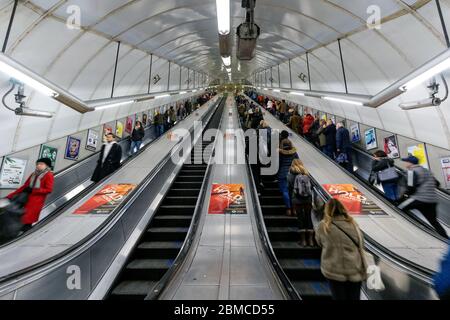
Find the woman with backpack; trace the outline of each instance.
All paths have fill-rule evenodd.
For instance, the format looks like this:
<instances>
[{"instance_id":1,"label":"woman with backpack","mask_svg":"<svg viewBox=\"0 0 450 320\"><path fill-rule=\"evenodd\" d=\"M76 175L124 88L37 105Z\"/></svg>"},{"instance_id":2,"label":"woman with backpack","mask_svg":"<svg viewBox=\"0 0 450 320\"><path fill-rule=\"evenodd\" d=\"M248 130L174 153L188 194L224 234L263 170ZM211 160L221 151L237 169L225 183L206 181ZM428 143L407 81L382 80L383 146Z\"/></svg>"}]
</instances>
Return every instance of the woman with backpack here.
<instances>
[{"instance_id":1,"label":"woman with backpack","mask_svg":"<svg viewBox=\"0 0 450 320\"><path fill-rule=\"evenodd\" d=\"M289 193L291 197L294 215L297 214L300 232L300 246L305 247L307 246L314 247L314 231L311 217L312 205L312 184L308 173L299 159L294 159L290 168L287 179L288 183Z\"/></svg>"},{"instance_id":2,"label":"woman with backpack","mask_svg":"<svg viewBox=\"0 0 450 320\"><path fill-rule=\"evenodd\" d=\"M342 203L336 199L330 199L325 206L324 218L320 223L316 231L316 241L322 249L321 258L321 273L328 279L333 298L335 300L360 300L360 293L362 282L367 279L367 263L365 258L364 243L363 237L359 228L355 220L350 216Z\"/></svg>"},{"instance_id":3,"label":"woman with backpack","mask_svg":"<svg viewBox=\"0 0 450 320\"><path fill-rule=\"evenodd\" d=\"M392 201L399 201L398 189L398 185L399 177L396 171L394 164L394 160L389 158L385 152L381 150L377 150L373 155L375 159L372 165L372 170L370 175L369 182L372 184L376 182L381 183L386 197Z\"/></svg>"}]
</instances>

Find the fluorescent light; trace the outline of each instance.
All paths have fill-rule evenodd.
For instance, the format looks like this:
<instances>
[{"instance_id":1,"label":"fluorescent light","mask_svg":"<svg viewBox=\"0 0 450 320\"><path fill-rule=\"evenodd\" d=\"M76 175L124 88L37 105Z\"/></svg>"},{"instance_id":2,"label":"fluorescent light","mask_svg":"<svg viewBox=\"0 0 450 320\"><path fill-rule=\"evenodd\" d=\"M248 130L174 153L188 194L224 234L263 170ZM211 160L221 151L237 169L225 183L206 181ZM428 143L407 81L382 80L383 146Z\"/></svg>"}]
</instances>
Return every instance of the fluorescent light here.
<instances>
[{"instance_id":1,"label":"fluorescent light","mask_svg":"<svg viewBox=\"0 0 450 320\"><path fill-rule=\"evenodd\" d=\"M131 104L136 102L136 100L131 100L122 102L108 104L97 106L96 105L95 110L101 110L116 107Z\"/></svg>"},{"instance_id":2,"label":"fluorescent light","mask_svg":"<svg viewBox=\"0 0 450 320\"><path fill-rule=\"evenodd\" d=\"M277 89L273 89L274 92L281 92L281 90Z\"/></svg>"},{"instance_id":3,"label":"fluorescent light","mask_svg":"<svg viewBox=\"0 0 450 320\"><path fill-rule=\"evenodd\" d=\"M326 100L338 102L350 104L359 106L363 106L363 104L364 103L355 101L343 99L331 97L323 97L324 100Z\"/></svg>"},{"instance_id":4,"label":"fluorescent light","mask_svg":"<svg viewBox=\"0 0 450 320\"><path fill-rule=\"evenodd\" d=\"M197 92L197 90L192 90L193 93Z\"/></svg>"},{"instance_id":5,"label":"fluorescent light","mask_svg":"<svg viewBox=\"0 0 450 320\"><path fill-rule=\"evenodd\" d=\"M450 68L450 58L447 58L447 59L438 64L427 71L423 73L399 88L400 90L405 91L411 90L411 89L432 78L436 75L441 73L446 70Z\"/></svg>"},{"instance_id":6,"label":"fluorescent light","mask_svg":"<svg viewBox=\"0 0 450 320\"><path fill-rule=\"evenodd\" d=\"M179 92L180 95L185 94L188 92L186 91L183 91Z\"/></svg>"},{"instance_id":7,"label":"fluorescent light","mask_svg":"<svg viewBox=\"0 0 450 320\"><path fill-rule=\"evenodd\" d=\"M218 25L218 31L220 35L226 35L230 33L230 20L231 22L230 13L230 0L216 0L217 15Z\"/></svg>"},{"instance_id":8,"label":"fluorescent light","mask_svg":"<svg viewBox=\"0 0 450 320\"><path fill-rule=\"evenodd\" d=\"M231 64L231 57L229 56L225 57L222 57L223 63L226 67L229 67Z\"/></svg>"},{"instance_id":9,"label":"fluorescent light","mask_svg":"<svg viewBox=\"0 0 450 320\"><path fill-rule=\"evenodd\" d=\"M8 76L17 80L18 81L23 83L29 86L43 94L50 97L57 97L58 93L46 86L40 82L34 79L22 72L2 61L0 61L0 71L4 73Z\"/></svg>"},{"instance_id":10,"label":"fluorescent light","mask_svg":"<svg viewBox=\"0 0 450 320\"><path fill-rule=\"evenodd\" d=\"M171 96L168 94L162 94L164 95L155 96L155 99L159 99L169 97Z\"/></svg>"},{"instance_id":11,"label":"fluorescent light","mask_svg":"<svg viewBox=\"0 0 450 320\"><path fill-rule=\"evenodd\" d=\"M290 94L295 95L301 96L305 96L305 94L300 92L292 92L294 91L290 92Z\"/></svg>"},{"instance_id":12,"label":"fluorescent light","mask_svg":"<svg viewBox=\"0 0 450 320\"><path fill-rule=\"evenodd\" d=\"M258 90L261 90L261 87L257 87Z\"/></svg>"}]
</instances>

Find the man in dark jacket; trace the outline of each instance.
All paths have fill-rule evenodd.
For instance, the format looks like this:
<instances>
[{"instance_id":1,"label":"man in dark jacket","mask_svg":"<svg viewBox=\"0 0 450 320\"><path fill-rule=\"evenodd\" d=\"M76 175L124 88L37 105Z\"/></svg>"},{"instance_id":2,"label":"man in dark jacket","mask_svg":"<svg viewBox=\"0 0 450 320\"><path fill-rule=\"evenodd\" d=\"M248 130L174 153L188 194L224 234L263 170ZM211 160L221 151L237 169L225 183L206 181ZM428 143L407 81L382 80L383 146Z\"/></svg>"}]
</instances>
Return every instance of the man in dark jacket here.
<instances>
[{"instance_id":1,"label":"man in dark jacket","mask_svg":"<svg viewBox=\"0 0 450 320\"><path fill-rule=\"evenodd\" d=\"M347 162L345 162L344 166L348 171L353 172L352 149L352 147L350 139L350 134L348 130L344 126L342 122L341 122L337 124L336 141L337 154L339 155L344 154L346 159L347 159Z\"/></svg>"},{"instance_id":2,"label":"man in dark jacket","mask_svg":"<svg viewBox=\"0 0 450 320\"><path fill-rule=\"evenodd\" d=\"M325 134L326 140L326 144L324 150L325 154L331 158L334 159L336 151L336 127L332 121L328 119L327 126L323 131L324 136Z\"/></svg>"},{"instance_id":3,"label":"man in dark jacket","mask_svg":"<svg viewBox=\"0 0 450 320\"><path fill-rule=\"evenodd\" d=\"M131 144L129 152L129 155L132 155L138 152L140 149L143 139L145 135L145 131L140 121L136 121L135 127L132 132L131 137Z\"/></svg>"},{"instance_id":4,"label":"man in dark jacket","mask_svg":"<svg viewBox=\"0 0 450 320\"><path fill-rule=\"evenodd\" d=\"M120 167L120 161L122 157L122 149L115 140L115 137L111 132L106 135L107 142L103 145L101 150L99 159L91 180L96 183L98 182L115 171Z\"/></svg>"}]
</instances>

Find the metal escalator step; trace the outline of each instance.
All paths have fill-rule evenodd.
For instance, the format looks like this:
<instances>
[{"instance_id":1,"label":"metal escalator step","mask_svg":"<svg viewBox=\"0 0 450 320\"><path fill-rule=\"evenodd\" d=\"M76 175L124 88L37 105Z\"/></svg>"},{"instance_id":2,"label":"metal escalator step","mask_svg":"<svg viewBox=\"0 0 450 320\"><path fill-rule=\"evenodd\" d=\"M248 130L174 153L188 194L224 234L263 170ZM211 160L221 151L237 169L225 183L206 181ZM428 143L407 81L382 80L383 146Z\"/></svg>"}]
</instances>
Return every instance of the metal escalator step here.
<instances>
[{"instance_id":1,"label":"metal escalator step","mask_svg":"<svg viewBox=\"0 0 450 320\"><path fill-rule=\"evenodd\" d=\"M191 223L192 219L192 217L187 215L157 215L152 222L152 226L155 227L189 227Z\"/></svg>"},{"instance_id":2,"label":"metal escalator step","mask_svg":"<svg viewBox=\"0 0 450 320\"><path fill-rule=\"evenodd\" d=\"M194 205L197 203L198 197L196 196L168 196L170 195L166 196L163 202L163 205Z\"/></svg>"},{"instance_id":3,"label":"metal escalator step","mask_svg":"<svg viewBox=\"0 0 450 320\"><path fill-rule=\"evenodd\" d=\"M146 237L148 240L157 241L184 241L186 237L189 228L187 227L153 227L149 229L148 229L146 233Z\"/></svg>"},{"instance_id":4,"label":"metal escalator step","mask_svg":"<svg viewBox=\"0 0 450 320\"><path fill-rule=\"evenodd\" d=\"M184 176L179 176L176 178L176 182L203 182L204 178L204 175L197 176L193 175L182 175Z\"/></svg>"},{"instance_id":5,"label":"metal escalator step","mask_svg":"<svg viewBox=\"0 0 450 320\"><path fill-rule=\"evenodd\" d=\"M196 207L195 204L193 205L161 205L159 209L158 210L158 215L187 215L192 216L194 213Z\"/></svg>"},{"instance_id":6,"label":"metal escalator step","mask_svg":"<svg viewBox=\"0 0 450 320\"><path fill-rule=\"evenodd\" d=\"M199 193L200 190L198 189L170 189L167 195L168 196L193 196L197 197Z\"/></svg>"},{"instance_id":7,"label":"metal escalator step","mask_svg":"<svg viewBox=\"0 0 450 320\"><path fill-rule=\"evenodd\" d=\"M151 242L145 242L141 243L138 247L138 249L181 249L183 242L179 241L155 241Z\"/></svg>"},{"instance_id":8,"label":"metal escalator step","mask_svg":"<svg viewBox=\"0 0 450 320\"><path fill-rule=\"evenodd\" d=\"M298 218L293 216L279 215L264 215L264 220L266 227L293 227L297 226L298 222Z\"/></svg>"},{"instance_id":9,"label":"metal escalator step","mask_svg":"<svg viewBox=\"0 0 450 320\"><path fill-rule=\"evenodd\" d=\"M290 259L280 259L278 260L280 264L284 271L291 281L299 280L320 281L324 280L320 267L320 259L299 259L294 257Z\"/></svg>"},{"instance_id":10,"label":"metal escalator step","mask_svg":"<svg viewBox=\"0 0 450 320\"><path fill-rule=\"evenodd\" d=\"M135 259L130 262L126 267L128 270L144 270L142 269L149 270L167 270L171 267L173 263L173 259Z\"/></svg>"},{"instance_id":11,"label":"metal escalator step","mask_svg":"<svg viewBox=\"0 0 450 320\"><path fill-rule=\"evenodd\" d=\"M305 300L326 299L331 299L331 292L327 281L325 280L323 281L296 281L292 282L293 285L301 297L301 298Z\"/></svg>"},{"instance_id":12,"label":"metal escalator step","mask_svg":"<svg viewBox=\"0 0 450 320\"><path fill-rule=\"evenodd\" d=\"M263 215L271 215L286 214L286 206L284 205L261 205L261 208Z\"/></svg>"},{"instance_id":13,"label":"metal escalator step","mask_svg":"<svg viewBox=\"0 0 450 320\"><path fill-rule=\"evenodd\" d=\"M321 249L317 247L303 247L299 245L297 241L272 241L272 247L278 259L316 259L320 260L321 254Z\"/></svg>"},{"instance_id":14,"label":"metal escalator step","mask_svg":"<svg viewBox=\"0 0 450 320\"><path fill-rule=\"evenodd\" d=\"M110 297L113 299L127 299L134 300L138 299L140 300L144 300L148 293L157 285L158 281L122 281L114 288L112 292Z\"/></svg>"}]
</instances>

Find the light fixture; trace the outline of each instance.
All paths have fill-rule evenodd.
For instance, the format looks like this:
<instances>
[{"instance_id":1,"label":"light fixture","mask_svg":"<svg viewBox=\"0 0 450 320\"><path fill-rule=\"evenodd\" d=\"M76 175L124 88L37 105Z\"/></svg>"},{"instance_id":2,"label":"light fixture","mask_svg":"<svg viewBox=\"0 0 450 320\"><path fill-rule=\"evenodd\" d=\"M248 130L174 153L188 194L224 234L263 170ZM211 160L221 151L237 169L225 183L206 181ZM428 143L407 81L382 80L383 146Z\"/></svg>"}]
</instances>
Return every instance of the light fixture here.
<instances>
[{"instance_id":1,"label":"light fixture","mask_svg":"<svg viewBox=\"0 0 450 320\"><path fill-rule=\"evenodd\" d=\"M305 96L305 94L300 92L295 92L291 91L293 92L289 92L289 94L294 95L301 96Z\"/></svg>"},{"instance_id":2,"label":"light fixture","mask_svg":"<svg viewBox=\"0 0 450 320\"><path fill-rule=\"evenodd\" d=\"M331 97L323 97L324 100L332 101L355 105L359 106L363 106L363 103L361 102L355 101L344 99L337 98Z\"/></svg>"},{"instance_id":3,"label":"light fixture","mask_svg":"<svg viewBox=\"0 0 450 320\"><path fill-rule=\"evenodd\" d=\"M403 91L407 91L423 83L437 75L450 68L450 58L447 58L447 59L441 62L409 81L404 85L402 85L399 89Z\"/></svg>"},{"instance_id":4,"label":"light fixture","mask_svg":"<svg viewBox=\"0 0 450 320\"><path fill-rule=\"evenodd\" d=\"M196 88L195 90L192 90L193 93L197 92Z\"/></svg>"},{"instance_id":5,"label":"light fixture","mask_svg":"<svg viewBox=\"0 0 450 320\"><path fill-rule=\"evenodd\" d=\"M170 97L170 95L168 94L162 94L164 95L155 96L155 99L160 99L168 97Z\"/></svg>"},{"instance_id":6,"label":"light fixture","mask_svg":"<svg viewBox=\"0 0 450 320\"><path fill-rule=\"evenodd\" d=\"M274 92L276 92L280 93L282 91L278 89L273 89Z\"/></svg>"},{"instance_id":7,"label":"light fixture","mask_svg":"<svg viewBox=\"0 0 450 320\"><path fill-rule=\"evenodd\" d=\"M185 94L188 92L186 91L183 91L179 92L180 95Z\"/></svg>"},{"instance_id":8,"label":"light fixture","mask_svg":"<svg viewBox=\"0 0 450 320\"><path fill-rule=\"evenodd\" d=\"M218 25L218 31L220 35L226 35L230 33L231 18L230 17L230 0L216 0L217 15Z\"/></svg>"},{"instance_id":9,"label":"light fixture","mask_svg":"<svg viewBox=\"0 0 450 320\"><path fill-rule=\"evenodd\" d=\"M231 56L226 56L228 57L222 57L223 63L226 67L230 67L231 65Z\"/></svg>"},{"instance_id":10,"label":"light fixture","mask_svg":"<svg viewBox=\"0 0 450 320\"><path fill-rule=\"evenodd\" d=\"M95 107L95 110L102 110L117 107L134 103L137 101L135 100L128 100L130 101L126 101L115 103L113 103L101 105Z\"/></svg>"},{"instance_id":11,"label":"light fixture","mask_svg":"<svg viewBox=\"0 0 450 320\"><path fill-rule=\"evenodd\" d=\"M19 70L0 60L0 71L4 73L8 76L17 80L18 81L23 83L29 86L43 94L50 97L56 97L59 95L56 92L40 82L32 78Z\"/></svg>"}]
</instances>

